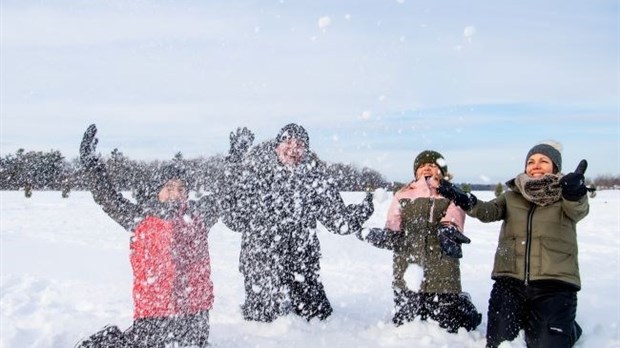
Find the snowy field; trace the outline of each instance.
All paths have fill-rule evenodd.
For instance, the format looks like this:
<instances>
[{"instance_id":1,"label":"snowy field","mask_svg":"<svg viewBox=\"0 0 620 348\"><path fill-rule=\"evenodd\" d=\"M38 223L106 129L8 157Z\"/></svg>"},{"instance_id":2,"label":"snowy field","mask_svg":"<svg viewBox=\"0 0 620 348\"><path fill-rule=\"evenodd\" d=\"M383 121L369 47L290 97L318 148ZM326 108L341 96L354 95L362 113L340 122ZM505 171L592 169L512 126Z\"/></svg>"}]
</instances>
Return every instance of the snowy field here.
<instances>
[{"instance_id":1,"label":"snowy field","mask_svg":"<svg viewBox=\"0 0 620 348\"><path fill-rule=\"evenodd\" d=\"M60 192L36 192L27 200L21 192L1 192L1 226L0 233L1 255L1 348L47 347L73 347L80 339L97 331L107 324L115 324L124 329L132 323L131 275L128 254L129 235L102 212L87 192L72 192L69 199L62 199ZM211 313L211 343L215 348L255 347L485 347L487 301L491 285L490 275L500 223L484 224L470 218L466 222L466 233L473 241L465 246L462 267L463 288L471 294L475 304L483 313L483 322L476 331L448 334L432 322L415 322L396 328L392 325L391 252L374 248L350 236L333 235L320 228L319 235L322 247L322 278L335 312L328 320L307 322L295 316L284 317L270 324L244 322L238 306L243 300L242 278L237 270L240 235L217 223L209 234L216 302ZM583 288L579 295L577 318L585 332L576 347L620 347L620 191L602 191L591 201L590 215L578 225L581 273ZM378 190L375 194L375 213L366 225L382 228L391 195ZM343 193L348 203L360 201L364 193ZM502 347L525 347L522 336ZM485 200L492 198L492 192L477 192L478 197Z\"/></svg>"}]
</instances>

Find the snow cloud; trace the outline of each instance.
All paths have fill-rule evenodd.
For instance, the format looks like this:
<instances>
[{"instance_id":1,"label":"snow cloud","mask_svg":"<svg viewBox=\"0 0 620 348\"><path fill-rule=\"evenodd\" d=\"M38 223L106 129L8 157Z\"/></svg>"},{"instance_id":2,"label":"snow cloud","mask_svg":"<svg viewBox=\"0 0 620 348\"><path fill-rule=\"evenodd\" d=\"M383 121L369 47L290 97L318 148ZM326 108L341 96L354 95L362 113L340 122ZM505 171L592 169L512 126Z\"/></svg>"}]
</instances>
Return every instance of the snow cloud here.
<instances>
[{"instance_id":1,"label":"snow cloud","mask_svg":"<svg viewBox=\"0 0 620 348\"><path fill-rule=\"evenodd\" d=\"M327 16L322 16L324 17L320 17L318 21L318 27L324 32L328 31L327 30L327 28L331 23L331 18Z\"/></svg>"},{"instance_id":2,"label":"snow cloud","mask_svg":"<svg viewBox=\"0 0 620 348\"><path fill-rule=\"evenodd\" d=\"M464 32L463 34L467 41L470 42L475 34L476 34L476 28L473 26L467 26L464 28Z\"/></svg>"}]
</instances>

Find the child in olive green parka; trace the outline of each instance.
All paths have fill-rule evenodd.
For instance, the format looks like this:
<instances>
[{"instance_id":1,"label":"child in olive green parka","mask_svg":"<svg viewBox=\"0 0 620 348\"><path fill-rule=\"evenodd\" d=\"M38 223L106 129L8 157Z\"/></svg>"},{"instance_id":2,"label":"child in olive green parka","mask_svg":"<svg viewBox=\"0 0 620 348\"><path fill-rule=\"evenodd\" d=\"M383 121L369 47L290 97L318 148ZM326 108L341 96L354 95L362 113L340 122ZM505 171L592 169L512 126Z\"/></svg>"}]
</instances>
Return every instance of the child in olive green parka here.
<instances>
[{"instance_id":1,"label":"child in olive green parka","mask_svg":"<svg viewBox=\"0 0 620 348\"><path fill-rule=\"evenodd\" d=\"M395 307L393 322L398 326L419 317L423 320L429 318L435 320L450 332L455 332L462 327L468 330L473 330L481 323L481 317L467 294L462 292L459 259L462 255L460 244L470 240L462 234L465 217L465 211L437 193L436 188L439 180L449 175L443 156L439 152L426 150L420 153L414 161L414 180L395 193L389 208L385 228L374 228L365 231L366 235L358 234L358 238L366 241L377 247L393 250L393 285ZM407 284L405 274L414 263L423 269L423 278L419 284Z\"/></svg>"}]
</instances>

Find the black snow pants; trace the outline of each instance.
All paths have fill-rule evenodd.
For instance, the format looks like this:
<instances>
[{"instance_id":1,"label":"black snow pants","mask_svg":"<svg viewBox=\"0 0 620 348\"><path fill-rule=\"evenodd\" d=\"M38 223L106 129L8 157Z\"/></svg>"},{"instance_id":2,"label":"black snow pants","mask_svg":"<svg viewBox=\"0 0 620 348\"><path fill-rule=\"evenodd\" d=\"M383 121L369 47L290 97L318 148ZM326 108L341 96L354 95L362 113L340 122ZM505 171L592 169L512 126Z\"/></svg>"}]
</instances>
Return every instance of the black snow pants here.
<instances>
[{"instance_id":1,"label":"black snow pants","mask_svg":"<svg viewBox=\"0 0 620 348\"><path fill-rule=\"evenodd\" d=\"M309 321L314 318L317 318L323 320L330 316L333 310L325 292L323 284L315 277L301 281L292 281L291 296L294 313L304 318Z\"/></svg>"},{"instance_id":2,"label":"black snow pants","mask_svg":"<svg viewBox=\"0 0 620 348\"><path fill-rule=\"evenodd\" d=\"M271 322L280 317L292 312L304 318L309 321L314 318L323 320L330 316L333 310L328 299L323 285L319 276L320 269L318 256L309 252L310 256L303 254L292 255L283 253L278 262L273 261L267 271L253 267L244 267L245 300L241 308L245 320Z\"/></svg>"},{"instance_id":3,"label":"black snow pants","mask_svg":"<svg viewBox=\"0 0 620 348\"><path fill-rule=\"evenodd\" d=\"M448 332L455 333L462 327L469 331L474 330L481 322L481 315L471 301L469 297L464 294L451 294L429 293L416 292L409 290L394 289L395 313L392 321L398 326L410 321L419 316L423 320L429 318L438 322L441 328L445 328Z\"/></svg>"},{"instance_id":4,"label":"black snow pants","mask_svg":"<svg viewBox=\"0 0 620 348\"><path fill-rule=\"evenodd\" d=\"M245 320L252 321L267 322L271 322L282 316L287 315L291 309L291 305L289 297L289 287L276 272L266 273L268 272L258 272L252 268L251 272L244 273L245 300L241 307L242 314Z\"/></svg>"},{"instance_id":5,"label":"black snow pants","mask_svg":"<svg viewBox=\"0 0 620 348\"><path fill-rule=\"evenodd\" d=\"M290 295L294 313L304 318L309 321L314 318L321 320L328 318L332 314L333 310L331 305L327 297L324 287L320 278L320 262L321 254L319 241L316 234L310 235L308 227L296 227L291 229L293 236L290 241L287 268L288 272L287 279L290 285Z\"/></svg>"},{"instance_id":6,"label":"black snow pants","mask_svg":"<svg viewBox=\"0 0 620 348\"><path fill-rule=\"evenodd\" d=\"M559 348L572 347L581 335L582 330L575 320L577 305L576 289L557 281L536 281L527 286L522 281L507 277L496 278L492 289L489 301L487 333L487 348L495 348L505 341L512 341L522 328L525 332L525 339L528 348L549 347Z\"/></svg>"},{"instance_id":7,"label":"black snow pants","mask_svg":"<svg viewBox=\"0 0 620 348\"><path fill-rule=\"evenodd\" d=\"M330 316L333 310L327 297L323 285L320 280L314 277L306 277L302 280L296 279L295 281L293 275L288 275L286 285L277 287L277 291L273 291L260 289L259 291L254 290L257 282L251 282L246 277L246 291L245 302L241 307L244 320L266 322L271 322L282 316L286 315L291 311L297 315L302 317L309 321L314 318L323 320ZM283 292L282 287L288 289Z\"/></svg>"}]
</instances>

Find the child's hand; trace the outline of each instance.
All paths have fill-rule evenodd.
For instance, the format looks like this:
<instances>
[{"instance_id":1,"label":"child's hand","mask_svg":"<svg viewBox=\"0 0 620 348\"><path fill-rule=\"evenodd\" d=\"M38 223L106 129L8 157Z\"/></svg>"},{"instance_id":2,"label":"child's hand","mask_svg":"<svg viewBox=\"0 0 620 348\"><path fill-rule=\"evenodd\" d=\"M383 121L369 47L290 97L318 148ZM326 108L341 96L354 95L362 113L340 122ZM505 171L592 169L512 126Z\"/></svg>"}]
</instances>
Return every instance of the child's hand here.
<instances>
[{"instance_id":1,"label":"child's hand","mask_svg":"<svg viewBox=\"0 0 620 348\"><path fill-rule=\"evenodd\" d=\"M461 244L464 243L468 244L472 241L460 232L455 226L448 224L447 225L443 225L438 229L437 234L443 254L450 257L457 258L462 258L462 253Z\"/></svg>"},{"instance_id":2,"label":"child's hand","mask_svg":"<svg viewBox=\"0 0 620 348\"><path fill-rule=\"evenodd\" d=\"M80 147L80 160L83 165L87 168L91 168L97 165L99 158L95 151L98 140L95 136L97 131L95 124L91 124L87 129L84 134Z\"/></svg>"}]
</instances>

